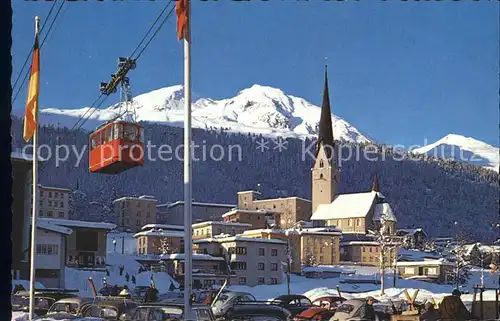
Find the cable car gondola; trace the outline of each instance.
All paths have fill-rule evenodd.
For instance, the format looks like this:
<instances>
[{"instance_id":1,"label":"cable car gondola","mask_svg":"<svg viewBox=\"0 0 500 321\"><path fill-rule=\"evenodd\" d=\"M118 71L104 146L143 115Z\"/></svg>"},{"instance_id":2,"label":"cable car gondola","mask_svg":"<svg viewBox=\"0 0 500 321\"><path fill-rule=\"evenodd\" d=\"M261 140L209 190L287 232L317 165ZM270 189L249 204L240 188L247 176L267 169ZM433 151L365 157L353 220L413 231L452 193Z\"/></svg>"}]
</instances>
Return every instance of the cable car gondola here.
<instances>
[{"instance_id":1,"label":"cable car gondola","mask_svg":"<svg viewBox=\"0 0 500 321\"><path fill-rule=\"evenodd\" d=\"M137 166L142 166L144 162L144 132L143 127L136 123L116 120L100 126L90 135L89 140L90 149L89 152L89 170L94 173L117 174Z\"/></svg>"}]
</instances>

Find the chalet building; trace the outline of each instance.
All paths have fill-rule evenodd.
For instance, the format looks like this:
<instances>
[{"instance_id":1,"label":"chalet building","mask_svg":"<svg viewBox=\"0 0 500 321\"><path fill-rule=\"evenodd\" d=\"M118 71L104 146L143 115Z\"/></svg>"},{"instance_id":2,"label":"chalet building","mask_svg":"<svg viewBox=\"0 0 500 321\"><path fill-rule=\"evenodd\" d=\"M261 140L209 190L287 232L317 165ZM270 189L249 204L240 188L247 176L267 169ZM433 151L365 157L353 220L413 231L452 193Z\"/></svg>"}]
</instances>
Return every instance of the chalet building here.
<instances>
[{"instance_id":1,"label":"chalet building","mask_svg":"<svg viewBox=\"0 0 500 321\"><path fill-rule=\"evenodd\" d=\"M406 243L410 245L414 248L421 247L424 245L427 238L427 234L425 232L422 228L416 228L412 229L399 229L396 231L396 235L399 236L403 237L406 241Z\"/></svg>"},{"instance_id":2,"label":"chalet building","mask_svg":"<svg viewBox=\"0 0 500 321\"><path fill-rule=\"evenodd\" d=\"M39 199L38 197L39 204L37 208L38 212L38 217L69 219L69 200L71 196L72 189L47 186L38 185L39 195ZM30 189L30 199L32 203L32 189ZM32 205L31 203L31 212L32 210Z\"/></svg>"},{"instance_id":3,"label":"chalet building","mask_svg":"<svg viewBox=\"0 0 500 321\"><path fill-rule=\"evenodd\" d=\"M172 253L179 253L184 252L184 230L183 226L156 224L149 224L144 226L140 232L136 233L133 237L137 239L137 249L139 255L159 255L165 253L171 254Z\"/></svg>"},{"instance_id":4,"label":"chalet building","mask_svg":"<svg viewBox=\"0 0 500 321\"><path fill-rule=\"evenodd\" d=\"M364 234L343 234L340 244L341 260L343 262L349 262L358 263L362 265L376 266L380 266L381 262L381 250L380 243L372 236ZM386 249L383 257L385 265L389 266L394 263L398 252L398 248L393 246L393 247Z\"/></svg>"},{"instance_id":5,"label":"chalet building","mask_svg":"<svg viewBox=\"0 0 500 321\"><path fill-rule=\"evenodd\" d=\"M45 219L39 218L37 222L36 253L35 262L35 277L37 282L39 282L47 288L65 288L65 258L67 237L73 233L73 230L65 227L56 225Z\"/></svg>"},{"instance_id":6,"label":"chalet building","mask_svg":"<svg viewBox=\"0 0 500 321\"><path fill-rule=\"evenodd\" d=\"M138 197L123 197L113 201L113 209L115 214L117 227L122 230L128 230L136 232L140 230L143 225L157 223L157 200L152 196L145 195Z\"/></svg>"},{"instance_id":7,"label":"chalet building","mask_svg":"<svg viewBox=\"0 0 500 321\"><path fill-rule=\"evenodd\" d=\"M276 239L265 239L236 236L234 237L218 237L205 239L201 239L193 241L193 249L199 253L203 253L215 256L225 256L229 260L233 273L229 281L231 285L241 285L254 286L264 284L281 284L283 281L283 272L282 265L286 260L287 243L285 241Z\"/></svg>"},{"instance_id":8,"label":"chalet building","mask_svg":"<svg viewBox=\"0 0 500 321\"><path fill-rule=\"evenodd\" d=\"M280 221L275 223L282 228L291 228L295 226L296 222L303 220L309 220L311 213L311 201L309 200L298 197L293 197L270 199L260 199L260 193L255 191L242 191L238 193L238 209L245 210L264 210L275 211L280 214Z\"/></svg>"},{"instance_id":9,"label":"chalet building","mask_svg":"<svg viewBox=\"0 0 500 321\"><path fill-rule=\"evenodd\" d=\"M454 263L448 262L443 259L429 259L429 260L405 262L397 262L397 267L399 274L400 278L411 279L415 279L429 282L438 283L443 283L448 284L452 280L449 276L453 273L454 267Z\"/></svg>"},{"instance_id":10,"label":"chalet building","mask_svg":"<svg viewBox=\"0 0 500 321\"><path fill-rule=\"evenodd\" d=\"M200 222L210 220L219 220L222 215L237 206L234 204L222 204L214 203L192 202L192 222ZM169 224L174 224L183 225L184 219L184 201L178 201L173 203L162 204L157 206L158 216L159 222L169 222Z\"/></svg>"},{"instance_id":11,"label":"chalet building","mask_svg":"<svg viewBox=\"0 0 500 321\"><path fill-rule=\"evenodd\" d=\"M211 238L218 235L223 234L231 236L235 236L242 233L246 230L252 228L252 225L247 223L230 222L216 221L209 221L205 222L196 223L192 225L193 230L192 235L193 240L196 239L207 238Z\"/></svg>"},{"instance_id":12,"label":"chalet building","mask_svg":"<svg viewBox=\"0 0 500 321\"><path fill-rule=\"evenodd\" d=\"M278 239L287 242L287 246L291 254L291 272L297 274L301 273L302 266L314 265L318 264L325 265L337 265L340 261L340 257L339 244L341 235L341 231L333 227L327 227L323 228L304 228L284 230L270 229L247 230L240 236L247 237L269 239Z\"/></svg>"},{"instance_id":13,"label":"chalet building","mask_svg":"<svg viewBox=\"0 0 500 321\"><path fill-rule=\"evenodd\" d=\"M234 209L222 215L224 222L241 223L250 224L252 229L263 229L271 227L280 227L279 221L280 222L281 215L280 211L263 209L256 210L252 210Z\"/></svg>"},{"instance_id":14,"label":"chalet building","mask_svg":"<svg viewBox=\"0 0 500 321\"><path fill-rule=\"evenodd\" d=\"M84 268L106 268L107 238L107 233L116 228L115 224L109 223L82 221L73 220L53 219L46 218L41 220L49 224L67 228L72 230L72 234L66 235L65 265L69 267Z\"/></svg>"}]
</instances>

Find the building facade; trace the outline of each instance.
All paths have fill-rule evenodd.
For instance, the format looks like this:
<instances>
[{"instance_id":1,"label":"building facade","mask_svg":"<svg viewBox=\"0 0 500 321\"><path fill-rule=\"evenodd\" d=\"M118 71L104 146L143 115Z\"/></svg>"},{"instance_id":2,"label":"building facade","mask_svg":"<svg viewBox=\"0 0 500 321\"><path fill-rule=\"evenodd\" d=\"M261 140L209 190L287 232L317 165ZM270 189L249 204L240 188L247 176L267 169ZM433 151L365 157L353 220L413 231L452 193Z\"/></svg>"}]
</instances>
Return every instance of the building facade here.
<instances>
[{"instance_id":1,"label":"building facade","mask_svg":"<svg viewBox=\"0 0 500 321\"><path fill-rule=\"evenodd\" d=\"M143 225L157 223L157 200L151 196L144 195L139 197L123 197L113 201L113 206L116 219L116 224L120 230L129 230L135 232L139 231Z\"/></svg>"},{"instance_id":2,"label":"building facade","mask_svg":"<svg viewBox=\"0 0 500 321\"><path fill-rule=\"evenodd\" d=\"M259 199L259 193L255 191L242 191L238 193L238 209L245 210L264 210L275 211L280 214L280 219L276 224L282 228L291 228L295 226L296 222L303 220L306 221L310 219L311 215L311 201L309 200L298 197L292 197L269 199Z\"/></svg>"},{"instance_id":3,"label":"building facade","mask_svg":"<svg viewBox=\"0 0 500 321\"><path fill-rule=\"evenodd\" d=\"M218 235L223 234L231 236L235 236L242 233L246 230L252 228L251 224L245 223L232 222L214 221L209 221L205 222L196 223L192 225L193 229L192 235L193 239L211 238Z\"/></svg>"},{"instance_id":4,"label":"building facade","mask_svg":"<svg viewBox=\"0 0 500 321\"><path fill-rule=\"evenodd\" d=\"M237 237L226 237L194 240L193 247L196 251L208 254L214 256L225 256L230 263L231 271L235 272L230 279L230 284L253 286L265 284L281 284L283 281L283 270L282 266L286 261L287 242L275 239L265 239L236 236Z\"/></svg>"},{"instance_id":5,"label":"building facade","mask_svg":"<svg viewBox=\"0 0 500 321\"><path fill-rule=\"evenodd\" d=\"M154 255L178 253L184 253L184 232L182 226L173 226L157 224L150 224L143 227L143 230L133 235L137 240L137 250L139 255Z\"/></svg>"},{"instance_id":6,"label":"building facade","mask_svg":"<svg viewBox=\"0 0 500 321\"><path fill-rule=\"evenodd\" d=\"M450 274L454 272L454 264L446 261L442 259L435 259L433 260L416 261L408 262L397 262L398 273L401 278L408 278L437 283L450 283L454 278L450 278Z\"/></svg>"},{"instance_id":7,"label":"building facade","mask_svg":"<svg viewBox=\"0 0 500 321\"><path fill-rule=\"evenodd\" d=\"M281 212L274 210L268 210L264 209L254 210L234 209L222 215L224 222L241 223L250 224L252 229L264 229L272 227L280 227Z\"/></svg>"},{"instance_id":8,"label":"building facade","mask_svg":"<svg viewBox=\"0 0 500 321\"><path fill-rule=\"evenodd\" d=\"M65 219L69 219L69 203L71 195L71 189L39 185L38 185L39 196L38 200L39 204L37 209L38 211L38 217L54 218ZM32 189L30 189L30 197L32 203Z\"/></svg>"}]
</instances>

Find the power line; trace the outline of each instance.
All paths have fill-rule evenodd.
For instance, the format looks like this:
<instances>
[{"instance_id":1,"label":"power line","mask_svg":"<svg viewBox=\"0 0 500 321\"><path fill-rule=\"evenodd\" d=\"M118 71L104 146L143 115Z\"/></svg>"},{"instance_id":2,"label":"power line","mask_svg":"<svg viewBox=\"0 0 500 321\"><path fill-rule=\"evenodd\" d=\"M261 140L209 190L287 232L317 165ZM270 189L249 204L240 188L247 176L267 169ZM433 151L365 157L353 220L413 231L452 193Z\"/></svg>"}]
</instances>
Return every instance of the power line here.
<instances>
[{"instance_id":1,"label":"power line","mask_svg":"<svg viewBox=\"0 0 500 321\"><path fill-rule=\"evenodd\" d=\"M14 83L13 88L15 88L23 72L25 67L29 60L33 52L33 48L32 46L21 69ZM55 7L55 5L57 2L57 0L56 0L52 5L50 10L47 15L40 29L40 33L42 32L52 12Z\"/></svg>"},{"instance_id":2,"label":"power line","mask_svg":"<svg viewBox=\"0 0 500 321\"><path fill-rule=\"evenodd\" d=\"M53 26L65 2L66 1L62 1L50 26L48 31L42 41L40 45L40 49L42 48L44 43L47 38L49 33ZM12 105L15 102L21 90L24 86L26 80L31 70L27 70L21 83L23 85L20 85L12 101ZM33 50L33 48L29 55L30 57Z\"/></svg>"}]
</instances>

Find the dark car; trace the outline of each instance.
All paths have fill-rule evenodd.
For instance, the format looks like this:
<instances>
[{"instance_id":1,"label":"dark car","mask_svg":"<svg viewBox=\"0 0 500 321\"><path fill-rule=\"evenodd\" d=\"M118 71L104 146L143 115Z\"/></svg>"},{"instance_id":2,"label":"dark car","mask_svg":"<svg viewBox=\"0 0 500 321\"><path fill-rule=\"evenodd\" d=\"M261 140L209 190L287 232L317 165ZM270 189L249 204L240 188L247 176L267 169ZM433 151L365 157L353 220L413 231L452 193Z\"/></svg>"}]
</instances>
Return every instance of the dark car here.
<instances>
[{"instance_id":1,"label":"dark car","mask_svg":"<svg viewBox=\"0 0 500 321\"><path fill-rule=\"evenodd\" d=\"M234 303L232 307L225 312L224 320L227 321L292 321L292 315L290 311L279 305L270 304L270 302L262 301L250 301L248 302L240 302Z\"/></svg>"},{"instance_id":2,"label":"dark car","mask_svg":"<svg viewBox=\"0 0 500 321\"><path fill-rule=\"evenodd\" d=\"M34 293L35 303L35 307L34 311L36 315L41 316L46 314L49 310L52 305L57 301L64 298L76 297L75 292L79 292L76 290L52 289L35 289ZM19 291L11 296L12 311L16 311L29 312L29 303L30 295L29 291Z\"/></svg>"},{"instance_id":3,"label":"dark car","mask_svg":"<svg viewBox=\"0 0 500 321\"><path fill-rule=\"evenodd\" d=\"M126 321L130 320L134 313L138 305L136 302L130 299L122 298L115 298L111 299L100 299L89 305L82 310L80 317L88 317L97 318L103 320L115 320Z\"/></svg>"},{"instance_id":4,"label":"dark car","mask_svg":"<svg viewBox=\"0 0 500 321\"><path fill-rule=\"evenodd\" d=\"M71 319L76 317L81 314L84 309L91 304L97 299L89 297L73 297L71 298L67 298L56 301L50 308L44 317L37 318L37 320L62 320Z\"/></svg>"},{"instance_id":5,"label":"dark car","mask_svg":"<svg viewBox=\"0 0 500 321\"><path fill-rule=\"evenodd\" d=\"M271 300L271 304L278 305L283 307L290 311L293 317L297 315L306 310L312 306L312 302L306 297L302 295L283 295L275 298Z\"/></svg>"},{"instance_id":6,"label":"dark car","mask_svg":"<svg viewBox=\"0 0 500 321\"><path fill-rule=\"evenodd\" d=\"M179 321L184 320L184 304L168 303L158 302L160 303L152 303L142 304L137 307L131 321L166 321L177 320ZM196 316L196 321L215 321L215 318L210 307L206 305L195 304L191 306Z\"/></svg>"}]
</instances>

